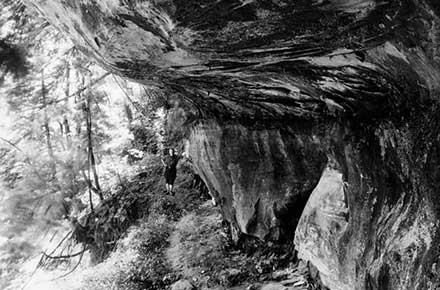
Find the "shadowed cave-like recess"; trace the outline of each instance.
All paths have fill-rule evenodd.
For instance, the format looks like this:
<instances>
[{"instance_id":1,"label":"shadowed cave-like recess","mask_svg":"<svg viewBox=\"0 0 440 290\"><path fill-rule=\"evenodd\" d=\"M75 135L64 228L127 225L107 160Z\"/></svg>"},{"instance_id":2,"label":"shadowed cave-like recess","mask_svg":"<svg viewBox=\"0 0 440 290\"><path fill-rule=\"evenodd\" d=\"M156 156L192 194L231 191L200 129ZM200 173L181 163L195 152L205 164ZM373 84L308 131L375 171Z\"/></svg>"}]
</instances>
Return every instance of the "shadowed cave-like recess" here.
<instances>
[{"instance_id":1,"label":"shadowed cave-like recess","mask_svg":"<svg viewBox=\"0 0 440 290\"><path fill-rule=\"evenodd\" d=\"M229 0L95 1L27 0L28 5L40 11L47 20L71 37L78 47L108 70L135 81L164 90L179 96L188 113L188 150L197 169L220 204L224 215L238 235L245 234L268 240L294 239L299 257L310 261L319 270L322 282L331 289L440 289L439 245L440 181L440 114L439 98L440 68L439 63L440 7L436 0L289 0Z\"/></svg>"}]
</instances>

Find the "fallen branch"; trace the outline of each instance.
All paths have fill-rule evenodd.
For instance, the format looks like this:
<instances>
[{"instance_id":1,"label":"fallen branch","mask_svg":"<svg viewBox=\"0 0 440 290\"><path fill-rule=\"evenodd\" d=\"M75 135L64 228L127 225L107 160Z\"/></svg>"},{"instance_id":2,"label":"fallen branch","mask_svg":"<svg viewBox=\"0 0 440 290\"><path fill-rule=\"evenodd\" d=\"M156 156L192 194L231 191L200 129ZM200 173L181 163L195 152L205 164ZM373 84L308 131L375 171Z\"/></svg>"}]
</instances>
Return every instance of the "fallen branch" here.
<instances>
[{"instance_id":1,"label":"fallen branch","mask_svg":"<svg viewBox=\"0 0 440 290\"><path fill-rule=\"evenodd\" d=\"M77 264L73 267L73 269L68 272L67 273L60 276L54 279L52 279L52 281L55 280L63 278L69 275L75 271L79 266L82 261L84 254L84 253L87 249L85 245L80 253L80 257Z\"/></svg>"},{"instance_id":2,"label":"fallen branch","mask_svg":"<svg viewBox=\"0 0 440 290\"><path fill-rule=\"evenodd\" d=\"M53 255L56 251L69 236L71 236L72 232L71 230L70 232L68 232L58 244L49 254L49 255Z\"/></svg>"},{"instance_id":3,"label":"fallen branch","mask_svg":"<svg viewBox=\"0 0 440 290\"><path fill-rule=\"evenodd\" d=\"M68 259L79 256L80 255L84 253L87 249L85 246L81 251L74 254L68 255L52 256L43 252L42 253L45 258L56 260L59 259Z\"/></svg>"}]
</instances>

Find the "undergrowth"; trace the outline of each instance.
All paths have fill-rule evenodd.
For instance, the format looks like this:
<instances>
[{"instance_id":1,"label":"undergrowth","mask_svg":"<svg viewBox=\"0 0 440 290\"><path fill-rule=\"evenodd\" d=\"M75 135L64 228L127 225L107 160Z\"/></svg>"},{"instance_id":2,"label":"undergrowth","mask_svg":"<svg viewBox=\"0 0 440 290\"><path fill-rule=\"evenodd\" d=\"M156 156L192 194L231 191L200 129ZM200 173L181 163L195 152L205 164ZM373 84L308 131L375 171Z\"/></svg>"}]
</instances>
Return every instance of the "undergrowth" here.
<instances>
[{"instance_id":1,"label":"undergrowth","mask_svg":"<svg viewBox=\"0 0 440 290\"><path fill-rule=\"evenodd\" d=\"M110 254L108 258L103 262L82 273L83 281L82 286L76 290L107 290L111 289L126 290L157 289L165 289L173 280L164 278L170 275L170 269L163 253L168 244L167 239L170 233L172 226L168 219L165 215L151 215L145 220L140 221L139 225L131 227L125 238L121 239L117 244L116 250Z\"/></svg>"},{"instance_id":2,"label":"undergrowth","mask_svg":"<svg viewBox=\"0 0 440 290\"><path fill-rule=\"evenodd\" d=\"M81 272L81 286L73 290L152 290L167 289L175 282L182 279L188 280L199 289L230 289L237 286L244 287L272 279L275 270L285 267L294 260L293 250L285 246L267 245L254 240L239 248L233 244L228 229L218 209L214 207L194 189L191 171L185 164L181 165L176 183L176 196L165 194L158 159L153 159L140 174L120 187L118 192L101 205L88 219L84 235L89 237L85 242L92 247L92 254L104 261Z\"/></svg>"},{"instance_id":3,"label":"undergrowth","mask_svg":"<svg viewBox=\"0 0 440 290\"><path fill-rule=\"evenodd\" d=\"M79 223L75 231L76 240L87 245L91 251L92 260L97 264L81 273L81 287L74 290L94 290L115 289L119 290L164 289L178 278L172 271L165 254L169 244L169 238L174 228L174 224L186 213L194 210L204 201L198 192L193 189L193 176L188 164L182 163L179 168L179 173L176 181L175 196L168 195L164 192L164 188L160 158L156 156L151 156L142 162L143 166L139 174L129 180L122 181L115 193L109 197L89 215L84 218L83 224Z\"/></svg>"},{"instance_id":4,"label":"undergrowth","mask_svg":"<svg viewBox=\"0 0 440 290\"><path fill-rule=\"evenodd\" d=\"M84 217L78 222L74 219L74 237L77 242L85 244L91 251L93 261L100 262L107 258L110 252L115 249L116 243L126 232L129 227L137 223L141 219L150 215L164 215L171 220L178 220L181 216L183 211L189 211L197 208L201 201L201 196L192 187L192 174L188 164L182 164L179 169L179 175L176 181L176 196L172 197L164 193L164 187L162 175L162 168L159 157L151 155L144 159L141 172L129 180L125 180L121 181L116 191L104 201L91 213Z\"/></svg>"}]
</instances>

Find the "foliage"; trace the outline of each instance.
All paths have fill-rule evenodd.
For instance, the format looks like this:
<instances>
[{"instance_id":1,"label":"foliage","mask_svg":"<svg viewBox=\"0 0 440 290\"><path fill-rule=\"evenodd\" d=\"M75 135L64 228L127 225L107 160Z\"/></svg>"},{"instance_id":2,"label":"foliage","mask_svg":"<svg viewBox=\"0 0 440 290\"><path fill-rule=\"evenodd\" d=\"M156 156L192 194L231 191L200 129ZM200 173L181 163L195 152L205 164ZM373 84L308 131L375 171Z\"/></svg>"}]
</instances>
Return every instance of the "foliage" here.
<instances>
[{"instance_id":1,"label":"foliage","mask_svg":"<svg viewBox=\"0 0 440 290\"><path fill-rule=\"evenodd\" d=\"M109 289L128 290L155 289L164 289L169 282L163 279L170 271L164 258L163 253L163 248L167 246L167 237L171 229L171 226L166 216L162 215L151 215L138 226L133 226L128 232L126 237L118 242L116 250L102 263L82 273L82 285L76 290L105 290Z\"/></svg>"},{"instance_id":2,"label":"foliage","mask_svg":"<svg viewBox=\"0 0 440 290\"><path fill-rule=\"evenodd\" d=\"M197 209L203 201L192 187L192 175L186 164L182 164L179 169L179 175L176 181L176 196L164 195L160 157L153 155L147 155L141 162L141 172L129 180L123 180L119 187L118 192L107 200L92 214L88 215L87 234L91 239L84 239L83 242L93 245L92 252L103 254L106 259L89 270L80 274L84 277L80 289L116 289L121 290L164 289L178 278L174 275L167 258L166 251L169 246L169 237L174 229L174 223L180 219L185 212ZM116 241L112 247L107 245L112 245L111 241Z\"/></svg>"},{"instance_id":3,"label":"foliage","mask_svg":"<svg viewBox=\"0 0 440 290\"><path fill-rule=\"evenodd\" d=\"M88 60L66 39L44 21L29 12L18 0L4 0L0 6L0 112L2 119L0 126L0 201L0 256L6 258L1 262L5 269L17 269L17 271L3 271L0 277L1 288L6 288L7 281L13 280L25 261L48 246L47 235L64 236L68 219L72 221L89 212L92 206L96 206L101 202L97 197L103 193L110 197L120 181L134 173L136 166L130 167L122 152L132 149L129 127L130 121L123 111L127 96L116 86L116 81L105 77L110 75ZM7 245L22 245L24 255L22 259L12 253L13 247ZM93 166L90 158L89 152L93 152ZM126 84L139 89L138 85ZM129 225L123 225L124 232ZM21 243L28 240L33 243ZM17 67L11 67L8 62Z\"/></svg>"},{"instance_id":4,"label":"foliage","mask_svg":"<svg viewBox=\"0 0 440 290\"><path fill-rule=\"evenodd\" d=\"M140 173L128 179L121 180L114 193L105 200L92 212L82 218L76 225L76 230L74 236L78 242L87 244L91 250L94 261L99 262L105 259L114 248L118 239L122 237L130 226L134 224L140 219L149 215L163 215L168 217L168 219L174 221L179 219L184 210L191 210L197 207L201 203L200 195L194 192L192 185L192 175L189 168L185 165L181 165L179 169L179 176L176 182L176 191L179 193L177 198L163 194L163 187L162 167L159 156L147 154L141 162Z\"/></svg>"},{"instance_id":5,"label":"foliage","mask_svg":"<svg viewBox=\"0 0 440 290\"><path fill-rule=\"evenodd\" d=\"M3 39L0 39L0 68L7 74L9 73L14 75L16 77L23 76L27 71L27 66L25 54L23 50L19 47L12 44L7 40ZM3 77L0 77L1 81Z\"/></svg>"},{"instance_id":6,"label":"foliage","mask_svg":"<svg viewBox=\"0 0 440 290\"><path fill-rule=\"evenodd\" d=\"M36 35L45 24L41 19L37 19L33 17L28 17L27 11L21 1L15 0L3 0L0 9L0 84L8 74L16 78L22 77L28 72L27 49L34 44L28 40L29 41L24 42L22 37L32 34ZM33 27L33 31L28 28Z\"/></svg>"},{"instance_id":7,"label":"foliage","mask_svg":"<svg viewBox=\"0 0 440 290\"><path fill-rule=\"evenodd\" d=\"M84 225L78 224L74 236L78 242L83 243L90 244L95 261L102 261L114 247L117 241L127 229L139 219L144 214L148 201L148 196L139 195L138 192L121 190L107 199L91 213L86 217L86 221Z\"/></svg>"},{"instance_id":8,"label":"foliage","mask_svg":"<svg viewBox=\"0 0 440 290\"><path fill-rule=\"evenodd\" d=\"M139 124L140 125L134 125L131 127L131 131L134 137L132 143L134 148L139 150L145 152L153 154L157 154L159 150L156 133L151 127L147 127Z\"/></svg>"}]
</instances>

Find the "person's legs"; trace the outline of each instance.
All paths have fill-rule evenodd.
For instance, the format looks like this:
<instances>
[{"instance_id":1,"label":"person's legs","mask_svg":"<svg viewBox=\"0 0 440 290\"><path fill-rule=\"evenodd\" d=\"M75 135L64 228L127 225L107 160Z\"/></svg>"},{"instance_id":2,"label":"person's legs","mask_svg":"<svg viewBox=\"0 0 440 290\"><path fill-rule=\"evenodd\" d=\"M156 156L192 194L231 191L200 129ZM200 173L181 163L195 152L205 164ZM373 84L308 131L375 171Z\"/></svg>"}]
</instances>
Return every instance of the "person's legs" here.
<instances>
[{"instance_id":1,"label":"person's legs","mask_svg":"<svg viewBox=\"0 0 440 290\"><path fill-rule=\"evenodd\" d=\"M173 191L174 187L174 182L176 178L176 171L171 171L169 177L170 193L174 195Z\"/></svg>"},{"instance_id":2,"label":"person's legs","mask_svg":"<svg viewBox=\"0 0 440 290\"><path fill-rule=\"evenodd\" d=\"M167 193L171 192L170 191L170 173L171 173L169 169L167 169L169 168L165 169L164 176L165 177L166 189Z\"/></svg>"}]
</instances>

